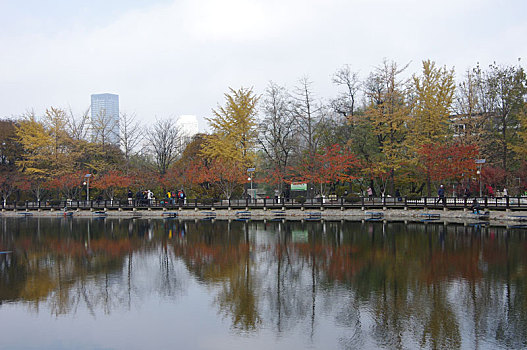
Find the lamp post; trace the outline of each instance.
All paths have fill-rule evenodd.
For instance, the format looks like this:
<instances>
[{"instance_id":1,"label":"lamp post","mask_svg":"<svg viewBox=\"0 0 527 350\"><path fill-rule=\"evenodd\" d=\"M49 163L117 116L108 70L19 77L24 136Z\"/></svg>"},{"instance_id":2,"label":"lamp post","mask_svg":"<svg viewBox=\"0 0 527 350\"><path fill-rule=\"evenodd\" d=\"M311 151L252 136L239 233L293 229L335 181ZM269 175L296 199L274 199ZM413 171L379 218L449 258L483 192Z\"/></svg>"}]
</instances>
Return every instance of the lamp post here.
<instances>
[{"instance_id":1,"label":"lamp post","mask_svg":"<svg viewBox=\"0 0 527 350\"><path fill-rule=\"evenodd\" d=\"M87 174L83 177L87 180L83 183L85 183L87 187L86 197L86 200L89 201L89 183L90 177L93 175L91 174Z\"/></svg>"},{"instance_id":2,"label":"lamp post","mask_svg":"<svg viewBox=\"0 0 527 350\"><path fill-rule=\"evenodd\" d=\"M479 168L477 171L477 175L479 175L479 197L482 197L482 185L481 181L482 165L485 164L486 160L484 159L477 159L476 158L475 163L478 164Z\"/></svg>"},{"instance_id":3,"label":"lamp post","mask_svg":"<svg viewBox=\"0 0 527 350\"><path fill-rule=\"evenodd\" d=\"M253 184L252 186L253 173L255 172L255 168L249 168L248 167L247 172L249 175L248 180L250 181L251 199L253 199Z\"/></svg>"}]
</instances>

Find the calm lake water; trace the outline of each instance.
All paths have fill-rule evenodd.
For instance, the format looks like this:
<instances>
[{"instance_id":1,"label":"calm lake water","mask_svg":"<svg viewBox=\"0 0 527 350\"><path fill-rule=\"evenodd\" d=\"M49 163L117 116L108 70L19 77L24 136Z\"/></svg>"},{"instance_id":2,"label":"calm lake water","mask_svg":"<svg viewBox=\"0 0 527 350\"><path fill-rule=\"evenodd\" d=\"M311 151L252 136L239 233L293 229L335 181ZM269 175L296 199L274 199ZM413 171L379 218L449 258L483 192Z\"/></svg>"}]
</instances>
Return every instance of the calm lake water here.
<instances>
[{"instance_id":1,"label":"calm lake water","mask_svg":"<svg viewBox=\"0 0 527 350\"><path fill-rule=\"evenodd\" d=\"M0 218L0 250L12 252L0 254L0 348L13 349L368 349L458 348L467 349L525 348L527 344L527 244L525 230L473 226L412 223L293 222L187 221L152 219Z\"/></svg>"}]
</instances>

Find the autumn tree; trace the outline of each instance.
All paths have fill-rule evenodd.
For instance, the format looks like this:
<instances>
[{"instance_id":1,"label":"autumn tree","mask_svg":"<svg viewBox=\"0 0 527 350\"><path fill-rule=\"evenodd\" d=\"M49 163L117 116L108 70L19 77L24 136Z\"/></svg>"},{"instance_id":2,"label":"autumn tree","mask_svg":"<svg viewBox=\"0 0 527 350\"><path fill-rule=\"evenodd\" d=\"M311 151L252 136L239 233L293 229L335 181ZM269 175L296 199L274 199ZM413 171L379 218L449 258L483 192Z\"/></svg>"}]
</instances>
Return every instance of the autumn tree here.
<instances>
[{"instance_id":1,"label":"autumn tree","mask_svg":"<svg viewBox=\"0 0 527 350\"><path fill-rule=\"evenodd\" d=\"M413 107L412 133L412 143L419 146L425 144L444 142L449 132L449 118L455 89L453 69L449 71L446 67L440 68L436 67L435 62L428 60L423 62L423 67L422 76L413 76L413 87L415 95L415 99Z\"/></svg>"},{"instance_id":2,"label":"autumn tree","mask_svg":"<svg viewBox=\"0 0 527 350\"><path fill-rule=\"evenodd\" d=\"M367 105L364 117L371 123L372 132L376 139L379 152L368 160L370 170L375 168L377 174L387 174L391 184L390 193L394 194L395 171L400 167L405 158L404 144L407 136L407 128L409 120L408 81L401 77L408 65L401 67L396 63L385 60L382 65L376 68L374 72L370 74L366 83L366 91Z\"/></svg>"},{"instance_id":3,"label":"autumn tree","mask_svg":"<svg viewBox=\"0 0 527 350\"><path fill-rule=\"evenodd\" d=\"M413 106L413 118L410 125L412 132L410 140L411 147L415 152L424 145L431 144L440 145L445 143L450 131L449 126L451 109L455 87L453 78L454 74L453 70L449 70L445 67L441 68L436 67L434 62L428 60L423 62L423 67L422 76L413 76L413 87L415 96L415 100ZM428 195L431 196L431 179L429 176L426 180Z\"/></svg>"},{"instance_id":4,"label":"autumn tree","mask_svg":"<svg viewBox=\"0 0 527 350\"><path fill-rule=\"evenodd\" d=\"M307 182L319 185L319 192L322 196L327 193L327 185L339 182L344 183L349 182L357 177L360 173L360 163L356 157L348 149L343 149L338 145L334 145L326 148L321 152L316 153L313 159L313 164L302 163L290 170L294 173L293 178L296 181Z\"/></svg>"},{"instance_id":5,"label":"autumn tree","mask_svg":"<svg viewBox=\"0 0 527 350\"><path fill-rule=\"evenodd\" d=\"M76 164L73 158L74 154L71 139L67 132L68 119L65 111L58 108L51 107L46 110L43 120L43 123L49 136L50 144L50 168L51 175L57 175L72 171Z\"/></svg>"},{"instance_id":6,"label":"autumn tree","mask_svg":"<svg viewBox=\"0 0 527 350\"><path fill-rule=\"evenodd\" d=\"M53 177L48 180L45 185L47 189L55 191L65 199L74 199L78 197L82 189L82 181L84 177L85 173L82 171L75 171L77 172L64 173L58 176Z\"/></svg>"},{"instance_id":7,"label":"autumn tree","mask_svg":"<svg viewBox=\"0 0 527 350\"><path fill-rule=\"evenodd\" d=\"M227 162L220 158L216 158L206 162L196 160L192 161L185 169L185 175L191 185L195 186L199 186L206 191L209 195L220 194L226 199L230 199L237 190L241 189L241 185L246 182L247 177L245 168L239 164L234 164ZM215 188L220 192L216 193Z\"/></svg>"},{"instance_id":8,"label":"autumn tree","mask_svg":"<svg viewBox=\"0 0 527 350\"><path fill-rule=\"evenodd\" d=\"M213 159L222 159L227 162L238 165L244 168L250 167L254 164L255 152L254 148L257 140L257 124L256 115L257 111L256 106L259 98L255 96L252 89L242 88L236 90L229 88L230 93L225 93L225 105L213 110L213 117L207 119L210 125L212 131L212 135L208 136L207 140L202 149L202 153L206 158Z\"/></svg>"},{"instance_id":9,"label":"autumn tree","mask_svg":"<svg viewBox=\"0 0 527 350\"><path fill-rule=\"evenodd\" d=\"M22 146L23 152L21 158L17 163L21 171L25 172L31 176L46 178L50 173L52 164L51 161L53 159L52 152L52 147L53 141L51 136L47 131L42 123L38 122L34 114L30 114L20 121L16 128L17 141Z\"/></svg>"},{"instance_id":10,"label":"autumn tree","mask_svg":"<svg viewBox=\"0 0 527 350\"><path fill-rule=\"evenodd\" d=\"M451 181L455 183L460 183L464 178L468 179L476 174L476 165L475 160L478 155L478 148L474 145L466 145L457 141L456 143L430 144L426 144L421 147L418 152L420 161L420 168L424 172L427 179L438 182Z\"/></svg>"},{"instance_id":11,"label":"autumn tree","mask_svg":"<svg viewBox=\"0 0 527 350\"><path fill-rule=\"evenodd\" d=\"M93 187L98 189L102 191L110 200L114 199L116 191L120 189L124 190L126 188L130 186L132 182L131 178L119 171L111 170L97 177L93 183Z\"/></svg>"},{"instance_id":12,"label":"autumn tree","mask_svg":"<svg viewBox=\"0 0 527 350\"><path fill-rule=\"evenodd\" d=\"M29 184L26 178L21 174L14 169L10 170L0 170L0 195L3 201L4 207L9 199L17 190L29 190Z\"/></svg>"}]
</instances>

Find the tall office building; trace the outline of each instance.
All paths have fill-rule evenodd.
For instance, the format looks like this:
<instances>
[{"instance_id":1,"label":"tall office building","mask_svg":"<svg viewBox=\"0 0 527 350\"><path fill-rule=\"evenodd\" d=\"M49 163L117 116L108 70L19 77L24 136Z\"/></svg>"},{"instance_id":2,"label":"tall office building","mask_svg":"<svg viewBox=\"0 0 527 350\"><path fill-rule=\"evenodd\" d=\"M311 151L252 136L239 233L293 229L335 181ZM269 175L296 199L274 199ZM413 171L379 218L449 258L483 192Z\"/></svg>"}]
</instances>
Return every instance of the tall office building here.
<instances>
[{"instance_id":1,"label":"tall office building","mask_svg":"<svg viewBox=\"0 0 527 350\"><path fill-rule=\"evenodd\" d=\"M99 142L111 143L119 146L119 96L114 94L105 93L103 94L91 94L91 110L92 136L93 140Z\"/></svg>"}]
</instances>

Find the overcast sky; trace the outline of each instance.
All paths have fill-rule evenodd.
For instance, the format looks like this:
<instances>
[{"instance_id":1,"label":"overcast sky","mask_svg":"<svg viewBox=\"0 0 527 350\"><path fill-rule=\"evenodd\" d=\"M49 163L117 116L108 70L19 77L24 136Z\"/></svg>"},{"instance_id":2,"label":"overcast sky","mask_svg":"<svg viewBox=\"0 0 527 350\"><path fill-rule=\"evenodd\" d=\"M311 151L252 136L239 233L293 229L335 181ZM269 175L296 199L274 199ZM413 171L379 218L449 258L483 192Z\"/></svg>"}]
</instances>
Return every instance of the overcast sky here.
<instances>
[{"instance_id":1,"label":"overcast sky","mask_svg":"<svg viewBox=\"0 0 527 350\"><path fill-rule=\"evenodd\" d=\"M0 117L17 117L30 109L41 115L49 106L71 108L77 114L89 107L91 94L107 92L120 95L120 112L135 113L144 122L185 114L197 114L202 131L206 126L203 117L210 117L212 108L223 103L223 95L229 88L252 87L261 94L270 80L290 88L303 76L309 76L318 98L335 96L337 90L331 83L331 75L345 63L365 76L385 58L404 64L411 62L409 71L418 73L422 59L433 59L437 64L455 68L458 75L478 62L484 66L494 61L506 65L518 64L520 56L524 67L527 60L527 0L260 0L47 0L0 0Z\"/></svg>"}]
</instances>

